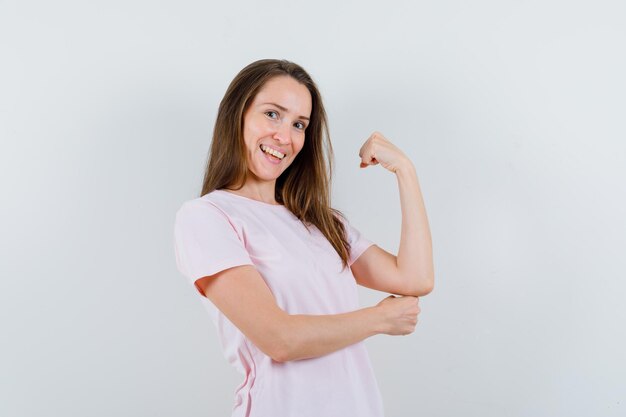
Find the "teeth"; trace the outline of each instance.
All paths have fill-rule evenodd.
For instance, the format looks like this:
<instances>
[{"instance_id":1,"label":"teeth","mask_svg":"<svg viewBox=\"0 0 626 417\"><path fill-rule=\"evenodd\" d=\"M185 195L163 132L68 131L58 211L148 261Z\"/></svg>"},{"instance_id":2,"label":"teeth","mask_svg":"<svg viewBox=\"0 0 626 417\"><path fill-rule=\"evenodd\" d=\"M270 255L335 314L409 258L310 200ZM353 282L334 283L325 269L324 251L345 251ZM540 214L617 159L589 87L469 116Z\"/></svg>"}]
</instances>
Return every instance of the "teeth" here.
<instances>
[{"instance_id":1,"label":"teeth","mask_svg":"<svg viewBox=\"0 0 626 417\"><path fill-rule=\"evenodd\" d=\"M276 157L280 159L282 159L286 156L285 155L271 148L264 145L261 145L261 150Z\"/></svg>"}]
</instances>

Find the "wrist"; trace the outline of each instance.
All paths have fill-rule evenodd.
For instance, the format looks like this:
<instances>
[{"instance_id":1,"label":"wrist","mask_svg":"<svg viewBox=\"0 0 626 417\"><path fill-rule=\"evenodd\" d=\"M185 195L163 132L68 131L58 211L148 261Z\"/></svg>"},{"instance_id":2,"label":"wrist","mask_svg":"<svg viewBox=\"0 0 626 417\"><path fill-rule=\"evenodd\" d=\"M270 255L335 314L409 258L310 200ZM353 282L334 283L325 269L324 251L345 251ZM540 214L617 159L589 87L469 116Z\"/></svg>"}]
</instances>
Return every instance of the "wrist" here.
<instances>
[{"instance_id":1,"label":"wrist","mask_svg":"<svg viewBox=\"0 0 626 417\"><path fill-rule=\"evenodd\" d=\"M369 321L371 324L372 335L382 334L386 334L387 330L387 326L383 310L380 306L376 305L368 308L370 316L371 317Z\"/></svg>"},{"instance_id":2,"label":"wrist","mask_svg":"<svg viewBox=\"0 0 626 417\"><path fill-rule=\"evenodd\" d=\"M396 175L416 175L416 171L414 166L410 159L406 158L403 158L401 163L400 163L395 171Z\"/></svg>"}]
</instances>

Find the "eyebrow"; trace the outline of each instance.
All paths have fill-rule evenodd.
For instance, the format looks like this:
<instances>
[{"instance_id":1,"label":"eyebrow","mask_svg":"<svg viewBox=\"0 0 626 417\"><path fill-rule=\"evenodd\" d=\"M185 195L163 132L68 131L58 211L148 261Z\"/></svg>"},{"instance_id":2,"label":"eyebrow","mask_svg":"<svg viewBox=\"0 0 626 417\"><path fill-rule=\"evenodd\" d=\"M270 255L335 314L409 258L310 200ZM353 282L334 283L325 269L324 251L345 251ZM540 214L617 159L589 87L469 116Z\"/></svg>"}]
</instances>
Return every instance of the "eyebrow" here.
<instances>
[{"instance_id":1,"label":"eyebrow","mask_svg":"<svg viewBox=\"0 0 626 417\"><path fill-rule=\"evenodd\" d=\"M266 102L268 103L262 103L262 105L269 104L274 106L285 112L289 112L290 111L286 108L276 103L270 102ZM304 119L308 121L310 121L311 120L307 117L303 116L298 116L299 118Z\"/></svg>"}]
</instances>

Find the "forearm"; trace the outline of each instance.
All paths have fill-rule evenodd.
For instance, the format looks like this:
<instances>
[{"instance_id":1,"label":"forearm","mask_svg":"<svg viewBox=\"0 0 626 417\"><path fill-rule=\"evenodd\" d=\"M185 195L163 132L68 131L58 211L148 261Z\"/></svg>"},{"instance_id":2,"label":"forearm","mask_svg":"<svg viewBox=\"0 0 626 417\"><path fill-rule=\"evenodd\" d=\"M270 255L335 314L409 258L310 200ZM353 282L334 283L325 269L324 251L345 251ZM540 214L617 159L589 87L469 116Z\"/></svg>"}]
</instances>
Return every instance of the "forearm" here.
<instances>
[{"instance_id":1,"label":"forearm","mask_svg":"<svg viewBox=\"0 0 626 417\"><path fill-rule=\"evenodd\" d=\"M397 265L400 272L405 279L412 282L417 293L427 293L431 291L434 285L434 272L431 235L425 207L416 171L411 161L407 159L405 164L396 170L399 189L402 217L401 237L397 259Z\"/></svg>"},{"instance_id":2,"label":"forearm","mask_svg":"<svg viewBox=\"0 0 626 417\"><path fill-rule=\"evenodd\" d=\"M285 331L289 341L286 346L289 346L281 361L287 361L318 357L338 350L363 340L371 336L381 333L383 324L382 319L376 307L369 307L350 312L330 315L289 315Z\"/></svg>"}]
</instances>

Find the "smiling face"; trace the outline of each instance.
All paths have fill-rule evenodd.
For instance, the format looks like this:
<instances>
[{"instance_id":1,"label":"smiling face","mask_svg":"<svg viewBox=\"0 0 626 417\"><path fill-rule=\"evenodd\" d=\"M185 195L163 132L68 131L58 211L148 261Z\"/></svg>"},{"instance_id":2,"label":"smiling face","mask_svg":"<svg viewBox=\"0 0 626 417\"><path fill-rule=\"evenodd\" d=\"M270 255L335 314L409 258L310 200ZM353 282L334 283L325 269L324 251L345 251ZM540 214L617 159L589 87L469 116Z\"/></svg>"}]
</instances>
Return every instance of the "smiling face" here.
<instances>
[{"instance_id":1,"label":"smiling face","mask_svg":"<svg viewBox=\"0 0 626 417\"><path fill-rule=\"evenodd\" d=\"M259 91L244 115L244 125L243 132L246 149L249 174L248 182L253 182L259 185L267 183L274 187L276 179L288 168L303 147L305 138L305 130L308 125L312 107L312 100L308 88L286 74L269 79Z\"/></svg>"}]
</instances>

